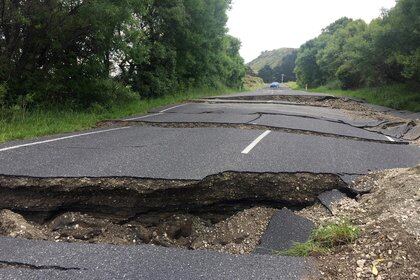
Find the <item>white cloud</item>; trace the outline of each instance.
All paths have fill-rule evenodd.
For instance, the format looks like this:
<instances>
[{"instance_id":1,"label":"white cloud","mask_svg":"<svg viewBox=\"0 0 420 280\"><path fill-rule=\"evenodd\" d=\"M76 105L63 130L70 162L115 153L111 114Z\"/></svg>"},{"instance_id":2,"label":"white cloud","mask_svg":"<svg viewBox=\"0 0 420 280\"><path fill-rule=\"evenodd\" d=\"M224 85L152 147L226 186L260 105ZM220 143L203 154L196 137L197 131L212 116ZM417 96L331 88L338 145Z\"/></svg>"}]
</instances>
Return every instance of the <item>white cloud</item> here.
<instances>
[{"instance_id":1,"label":"white cloud","mask_svg":"<svg viewBox=\"0 0 420 280\"><path fill-rule=\"evenodd\" d=\"M286 0L234 0L232 9L229 13L229 19L228 26L230 34L241 39L242 43L241 54L247 62L258 56L261 51L275 49L282 47L298 47L306 41L319 35L322 29L337 19L344 16L356 19L361 18L368 22L373 19L379 16L382 8L389 9L395 5L395 0Z\"/></svg>"}]
</instances>

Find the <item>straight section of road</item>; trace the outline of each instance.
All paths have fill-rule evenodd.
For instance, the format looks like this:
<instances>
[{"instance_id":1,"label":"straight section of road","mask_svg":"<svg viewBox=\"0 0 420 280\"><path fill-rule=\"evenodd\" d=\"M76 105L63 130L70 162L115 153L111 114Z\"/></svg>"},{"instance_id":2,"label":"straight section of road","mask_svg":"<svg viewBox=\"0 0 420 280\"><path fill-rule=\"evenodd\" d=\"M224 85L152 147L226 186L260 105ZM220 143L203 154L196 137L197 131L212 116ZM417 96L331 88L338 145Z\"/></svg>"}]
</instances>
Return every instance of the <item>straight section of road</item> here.
<instances>
[{"instance_id":1,"label":"straight section of road","mask_svg":"<svg viewBox=\"0 0 420 280\"><path fill-rule=\"evenodd\" d=\"M114 177L123 176L145 178L174 179L199 179L225 171L268 172L307 172L322 173L363 174L373 170L396 167L412 166L418 164L420 159L420 149L414 146L379 143L273 131L264 138L258 145L254 145L248 154L242 154L243 150L262 134L265 130L253 130L222 128L168 128L133 126L128 128L100 134L94 134L35 145L26 146L16 149L0 152L0 174L6 175L40 177Z\"/></svg>"}]
</instances>

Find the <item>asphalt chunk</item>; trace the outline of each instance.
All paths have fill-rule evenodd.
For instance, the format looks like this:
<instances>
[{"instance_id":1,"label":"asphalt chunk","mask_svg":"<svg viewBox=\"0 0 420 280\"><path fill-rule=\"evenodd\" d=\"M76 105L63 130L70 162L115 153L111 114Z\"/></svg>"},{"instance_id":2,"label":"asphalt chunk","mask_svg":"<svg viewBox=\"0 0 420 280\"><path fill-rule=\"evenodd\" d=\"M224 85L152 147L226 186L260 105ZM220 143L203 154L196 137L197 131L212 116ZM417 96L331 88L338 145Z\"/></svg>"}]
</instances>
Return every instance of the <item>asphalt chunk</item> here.
<instances>
[{"instance_id":1,"label":"asphalt chunk","mask_svg":"<svg viewBox=\"0 0 420 280\"><path fill-rule=\"evenodd\" d=\"M327 191L319 195L318 198L322 205L324 205L332 214L332 207L333 203L337 202L347 197L346 195L338 190L334 189L335 190Z\"/></svg>"},{"instance_id":2,"label":"asphalt chunk","mask_svg":"<svg viewBox=\"0 0 420 280\"><path fill-rule=\"evenodd\" d=\"M315 226L313 222L307 219L294 214L291 210L285 208L275 213L270 222L266 231L262 236L260 244L254 252L257 254L273 254L273 252L278 251L286 250L292 247L295 242L304 242L308 241L312 231Z\"/></svg>"}]
</instances>

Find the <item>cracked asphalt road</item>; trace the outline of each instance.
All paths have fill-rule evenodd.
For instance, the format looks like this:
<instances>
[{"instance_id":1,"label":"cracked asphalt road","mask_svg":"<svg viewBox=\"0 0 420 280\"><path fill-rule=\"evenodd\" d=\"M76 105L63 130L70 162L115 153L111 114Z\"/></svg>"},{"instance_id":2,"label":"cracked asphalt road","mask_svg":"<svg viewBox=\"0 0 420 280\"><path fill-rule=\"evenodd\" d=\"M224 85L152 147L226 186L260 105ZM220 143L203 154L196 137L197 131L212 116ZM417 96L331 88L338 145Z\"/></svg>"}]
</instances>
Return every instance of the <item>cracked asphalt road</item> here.
<instances>
[{"instance_id":1,"label":"cracked asphalt road","mask_svg":"<svg viewBox=\"0 0 420 280\"><path fill-rule=\"evenodd\" d=\"M381 120L353 117L339 109L289 104L228 103L225 99L223 103L192 103L176 105L154 111L145 116L134 116L129 118L133 123L126 127L106 128L27 141L16 141L0 145L0 175L42 177L127 177L170 179L202 179L207 176L225 171L336 173L346 179L349 175L364 174L372 170L413 166L420 163L420 150L417 146L405 144L379 133L368 131L362 128L382 124ZM9 263L0 272L0 279L158 279L166 278L177 279L233 279L300 279L311 266L303 259L266 256L237 256L201 251L189 251L150 246L121 247L106 245L57 244L47 242L0 238L0 266ZM244 93L248 96L261 94L270 95L282 94L289 95L303 94L285 89ZM177 123L178 127L160 127L155 123ZM39 269L39 267L81 268L77 270L57 269ZM287 129L270 131L269 127ZM180 127L184 123L189 123L190 127ZM214 124L208 128L201 123ZM239 127L251 124L257 127ZM156 126L147 126L149 121Z\"/></svg>"},{"instance_id":2,"label":"cracked asphalt road","mask_svg":"<svg viewBox=\"0 0 420 280\"><path fill-rule=\"evenodd\" d=\"M126 129L72 138L0 152L0 174L7 175L39 177L114 177L118 176L165 179L202 179L207 176L225 171L270 172L307 172L316 173L363 174L371 170L376 170L398 166L406 167L415 165L420 157L420 149L411 145L388 144L272 131L246 155L241 152L255 139L265 131L222 128L168 128L133 126Z\"/></svg>"},{"instance_id":3,"label":"cracked asphalt road","mask_svg":"<svg viewBox=\"0 0 420 280\"><path fill-rule=\"evenodd\" d=\"M32 268L9 267L5 269L0 269L0 279L122 279L272 279L287 280L300 279L305 275L313 270L307 260L300 258L251 255L245 256L234 255L205 251L192 251L159 247L150 245L129 246L95 245L44 242L5 238L0 238L0 262L5 259L16 264L32 266ZM56 267L48 269L35 269L46 264Z\"/></svg>"}]
</instances>

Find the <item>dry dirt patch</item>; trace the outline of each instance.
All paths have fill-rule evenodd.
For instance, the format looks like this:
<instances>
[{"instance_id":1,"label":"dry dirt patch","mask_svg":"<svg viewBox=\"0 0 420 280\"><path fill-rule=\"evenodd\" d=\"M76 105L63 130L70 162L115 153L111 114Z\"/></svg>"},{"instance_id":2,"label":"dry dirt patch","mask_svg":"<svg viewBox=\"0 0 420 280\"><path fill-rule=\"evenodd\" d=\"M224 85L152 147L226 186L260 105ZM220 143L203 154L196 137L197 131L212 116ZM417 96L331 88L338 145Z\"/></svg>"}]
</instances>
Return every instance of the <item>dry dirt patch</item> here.
<instances>
[{"instance_id":1,"label":"dry dirt patch","mask_svg":"<svg viewBox=\"0 0 420 280\"><path fill-rule=\"evenodd\" d=\"M420 166L407 169L396 169L373 173L361 178L357 183L361 189L371 189L369 194L364 195L357 200L345 199L334 205L333 216L319 214L316 219L318 222L333 221L339 219L348 219L361 228L361 237L353 244L341 247L330 255L317 257L318 266L323 273L323 279L419 279L420 275Z\"/></svg>"}]
</instances>

